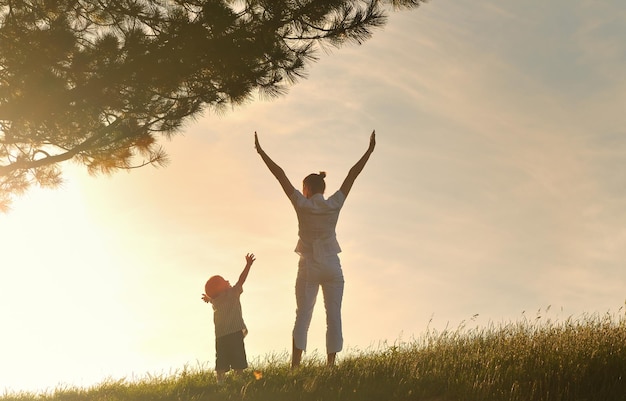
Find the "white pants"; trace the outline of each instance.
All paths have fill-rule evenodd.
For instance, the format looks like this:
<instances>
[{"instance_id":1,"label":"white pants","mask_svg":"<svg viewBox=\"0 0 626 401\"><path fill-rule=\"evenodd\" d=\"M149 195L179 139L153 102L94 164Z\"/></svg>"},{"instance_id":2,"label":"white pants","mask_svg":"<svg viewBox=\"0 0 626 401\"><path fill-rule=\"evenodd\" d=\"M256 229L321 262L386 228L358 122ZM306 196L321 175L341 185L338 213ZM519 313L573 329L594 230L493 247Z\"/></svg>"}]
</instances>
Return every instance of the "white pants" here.
<instances>
[{"instance_id":1,"label":"white pants","mask_svg":"<svg viewBox=\"0 0 626 401\"><path fill-rule=\"evenodd\" d=\"M343 346L341 315L341 308L344 285L344 279L338 255L330 255L325 258L322 263L311 257L301 256L298 265L298 271L295 288L297 309L293 333L294 347L306 351L308 330L310 325L319 287L322 287L326 316L326 345L327 353L333 353L341 351Z\"/></svg>"}]
</instances>

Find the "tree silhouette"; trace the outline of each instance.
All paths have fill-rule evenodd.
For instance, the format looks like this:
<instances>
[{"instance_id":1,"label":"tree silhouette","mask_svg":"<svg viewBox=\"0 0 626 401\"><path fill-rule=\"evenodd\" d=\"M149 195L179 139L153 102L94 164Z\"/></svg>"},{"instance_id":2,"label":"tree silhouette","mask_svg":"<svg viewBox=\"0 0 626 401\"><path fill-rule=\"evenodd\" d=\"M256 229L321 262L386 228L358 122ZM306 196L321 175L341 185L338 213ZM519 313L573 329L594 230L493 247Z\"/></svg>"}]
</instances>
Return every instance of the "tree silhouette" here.
<instances>
[{"instance_id":1,"label":"tree silhouette","mask_svg":"<svg viewBox=\"0 0 626 401\"><path fill-rule=\"evenodd\" d=\"M105 173L148 165L164 165L168 158L157 142L158 135L174 135L186 120L206 110L216 110L247 101L255 94L272 97L284 94L289 85L304 76L308 64L316 59L316 50L325 45L337 47L345 43L360 43L371 36L373 28L382 26L386 21L385 6L410 8L417 7L423 0L209 0L184 1L175 0L0 0L0 209L6 210L12 198L34 185L53 187L61 182L60 162L72 160L84 165L90 173Z\"/></svg>"}]
</instances>

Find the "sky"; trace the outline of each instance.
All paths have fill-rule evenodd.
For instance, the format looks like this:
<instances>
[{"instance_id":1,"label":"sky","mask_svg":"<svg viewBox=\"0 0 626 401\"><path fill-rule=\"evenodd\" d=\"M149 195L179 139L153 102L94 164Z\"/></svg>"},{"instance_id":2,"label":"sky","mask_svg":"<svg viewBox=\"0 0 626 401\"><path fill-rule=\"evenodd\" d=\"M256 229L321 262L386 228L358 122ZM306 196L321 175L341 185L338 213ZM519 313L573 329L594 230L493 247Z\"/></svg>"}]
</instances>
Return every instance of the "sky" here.
<instances>
[{"instance_id":1,"label":"sky","mask_svg":"<svg viewBox=\"0 0 626 401\"><path fill-rule=\"evenodd\" d=\"M418 339L430 330L454 329L467 324L483 326L546 316L557 321L592 314L623 313L626 283L626 112L626 9L620 0L562 0L521 2L510 0L432 0L415 10L390 13L388 24L361 46L347 46L324 54L286 96L274 100L258 99L219 115L207 114L187 124L179 136L162 142L172 161L166 168L147 167L110 176L90 176L76 164L66 163L64 186L53 190L34 189L15 201L12 212L0 216L1 269L0 292L0 391L48 391L65 387L90 387L104 381L173 374L187 368L214 368L215 359L212 309L200 299L205 281L216 273L236 282L249 251L257 256L240 299L249 333L245 341L250 364L288 359L295 306L297 219L290 203L253 148L253 135L256 130L264 150L283 168L296 188L307 173L327 171L327 196L339 188L349 169L366 150L370 133L376 129L377 147L347 198L337 229L346 284L343 307L345 349L338 357ZM324 305L320 298L313 319L306 358L324 355Z\"/></svg>"}]
</instances>

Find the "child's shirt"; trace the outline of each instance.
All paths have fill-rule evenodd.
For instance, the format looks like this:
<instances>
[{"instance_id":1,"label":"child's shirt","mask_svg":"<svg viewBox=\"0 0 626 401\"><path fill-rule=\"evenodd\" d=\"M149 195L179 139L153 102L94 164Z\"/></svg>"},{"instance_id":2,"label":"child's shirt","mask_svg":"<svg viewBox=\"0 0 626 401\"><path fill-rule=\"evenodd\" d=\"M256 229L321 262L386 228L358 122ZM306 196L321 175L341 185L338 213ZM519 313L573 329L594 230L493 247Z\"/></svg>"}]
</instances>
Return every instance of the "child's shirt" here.
<instances>
[{"instance_id":1,"label":"child's shirt","mask_svg":"<svg viewBox=\"0 0 626 401\"><path fill-rule=\"evenodd\" d=\"M240 331L247 332L246 326L243 320L240 300L240 296L243 291L242 287L232 287L224 291L217 297L211 300L214 312L215 336L217 338Z\"/></svg>"}]
</instances>

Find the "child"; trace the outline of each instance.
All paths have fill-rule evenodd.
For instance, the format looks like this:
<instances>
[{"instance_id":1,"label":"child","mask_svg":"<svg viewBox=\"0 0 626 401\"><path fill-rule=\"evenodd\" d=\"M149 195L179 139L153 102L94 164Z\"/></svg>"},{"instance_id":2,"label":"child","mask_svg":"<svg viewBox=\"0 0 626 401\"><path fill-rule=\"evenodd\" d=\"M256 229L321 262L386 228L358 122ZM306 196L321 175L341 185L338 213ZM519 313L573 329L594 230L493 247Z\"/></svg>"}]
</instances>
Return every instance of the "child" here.
<instances>
[{"instance_id":1,"label":"child","mask_svg":"<svg viewBox=\"0 0 626 401\"><path fill-rule=\"evenodd\" d=\"M215 333L216 343L216 371L218 384L222 381L226 373L232 368L236 374L241 374L248 366L243 339L247 333L247 329L243 320L240 296L243 291L242 287L248 275L251 266L255 260L254 254L246 254L246 265L234 287L221 276L213 276L205 283L205 292L202 296L203 301L212 303L214 314Z\"/></svg>"}]
</instances>

